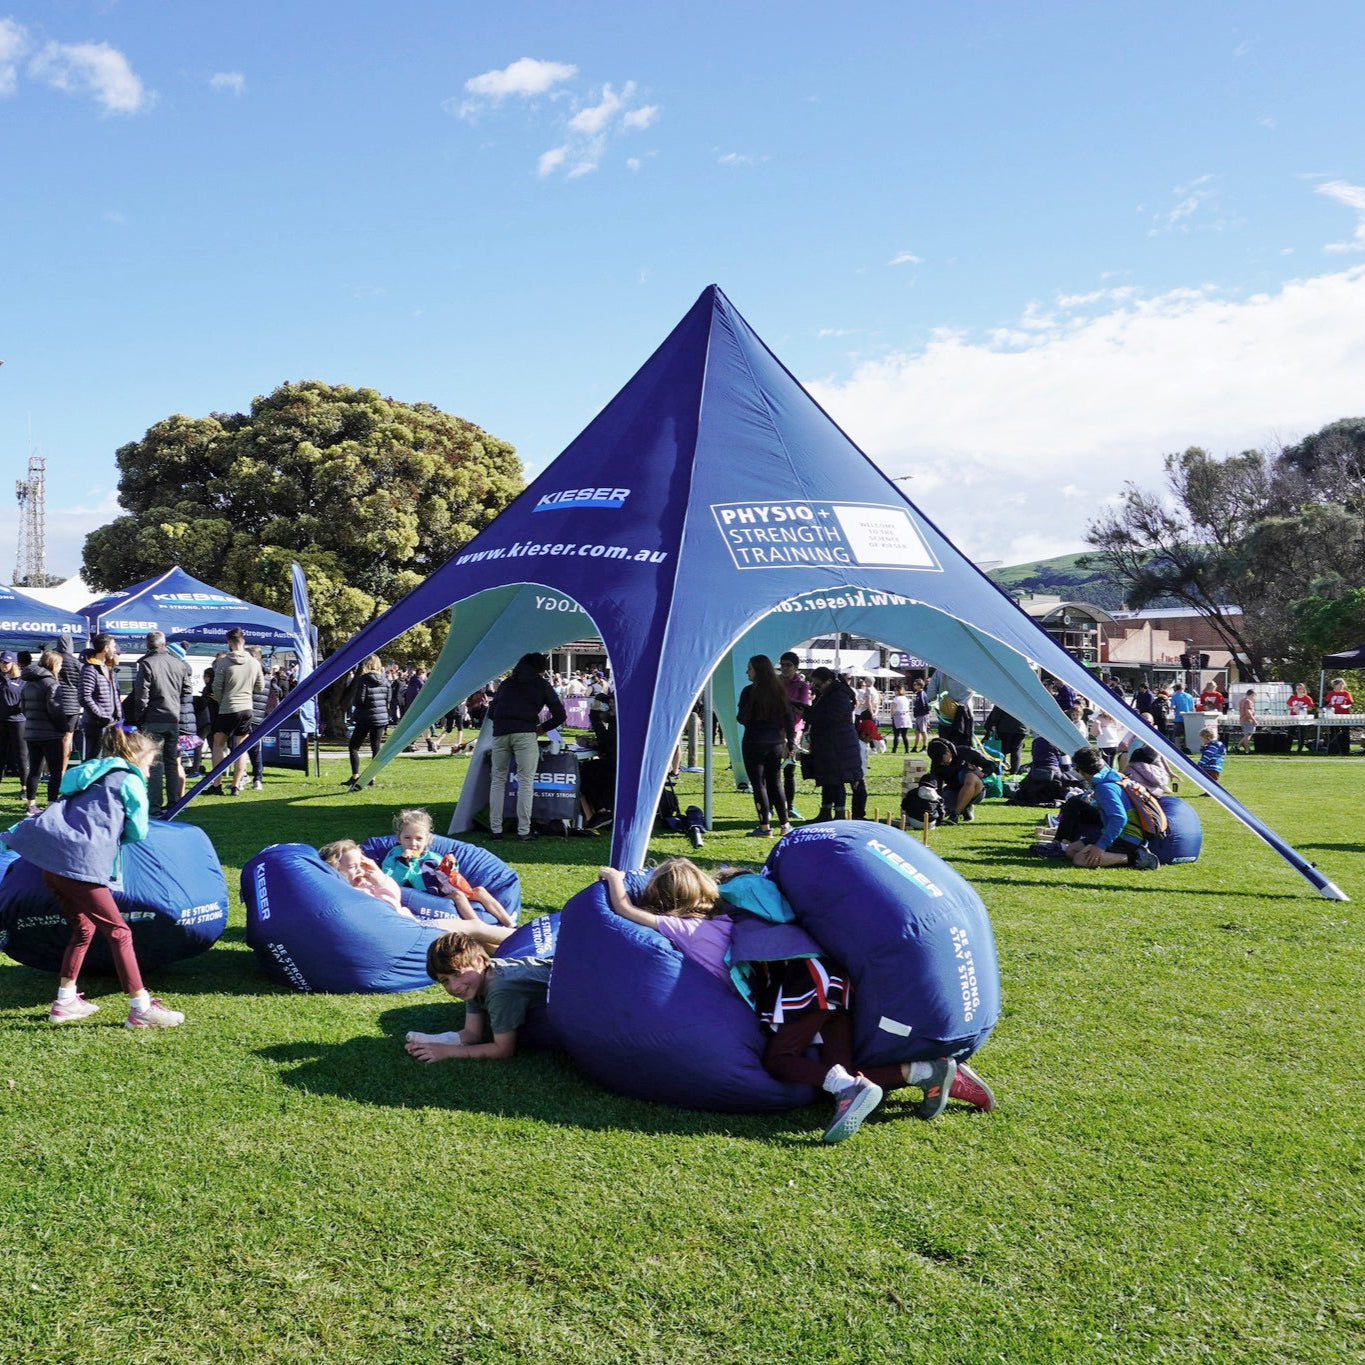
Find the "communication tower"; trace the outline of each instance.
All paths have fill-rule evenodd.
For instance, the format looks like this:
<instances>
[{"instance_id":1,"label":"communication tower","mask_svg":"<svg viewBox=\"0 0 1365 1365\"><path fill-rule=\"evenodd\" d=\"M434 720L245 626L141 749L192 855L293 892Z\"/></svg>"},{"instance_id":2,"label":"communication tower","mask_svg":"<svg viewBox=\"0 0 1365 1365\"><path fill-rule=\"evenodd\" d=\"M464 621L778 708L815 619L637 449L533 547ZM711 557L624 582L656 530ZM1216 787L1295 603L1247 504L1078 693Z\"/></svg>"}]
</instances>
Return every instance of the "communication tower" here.
<instances>
[{"instance_id":1,"label":"communication tower","mask_svg":"<svg viewBox=\"0 0 1365 1365\"><path fill-rule=\"evenodd\" d=\"M16 482L16 493L19 509L19 523L16 564L14 583L38 585L46 581L45 555L45 456L30 455L28 465L28 478Z\"/></svg>"}]
</instances>

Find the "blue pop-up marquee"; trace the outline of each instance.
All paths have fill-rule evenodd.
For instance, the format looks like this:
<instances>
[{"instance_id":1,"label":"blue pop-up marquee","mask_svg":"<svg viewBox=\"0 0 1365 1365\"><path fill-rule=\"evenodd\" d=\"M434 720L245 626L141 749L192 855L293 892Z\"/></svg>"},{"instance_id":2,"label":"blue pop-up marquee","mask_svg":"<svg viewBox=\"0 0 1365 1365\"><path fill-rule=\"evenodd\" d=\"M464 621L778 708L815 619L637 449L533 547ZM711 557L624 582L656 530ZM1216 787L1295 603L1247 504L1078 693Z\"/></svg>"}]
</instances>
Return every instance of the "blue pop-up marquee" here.
<instances>
[{"instance_id":1,"label":"blue pop-up marquee","mask_svg":"<svg viewBox=\"0 0 1365 1365\"><path fill-rule=\"evenodd\" d=\"M1076 733L1030 667L1034 661L1081 692L1093 692L1094 678L984 576L849 439L773 355L717 287L709 287L656 352L582 433L490 526L322 664L266 721L268 728L404 631L446 607L453 614L449 638L435 670L380 755L381 764L445 710L529 650L543 650L596 629L610 657L616 689L618 764L612 855L615 865L632 869L642 862L671 753L695 697L718 666L725 706L749 653L775 654L793 642L838 630L865 632L907 648L970 684L1063 748L1075 747ZM1296 867L1323 895L1345 899L1334 885L1216 784L1208 783L1162 737L1150 733L1149 741Z\"/></svg>"},{"instance_id":2,"label":"blue pop-up marquee","mask_svg":"<svg viewBox=\"0 0 1365 1365\"><path fill-rule=\"evenodd\" d=\"M210 643L221 645L228 628L241 627L248 643L269 647L298 649L293 618L253 604L198 580L176 565L164 574L93 601L80 610L89 621L91 634L103 632L122 637L142 635L154 630L163 631L168 641L183 643Z\"/></svg>"},{"instance_id":3,"label":"blue pop-up marquee","mask_svg":"<svg viewBox=\"0 0 1365 1365\"><path fill-rule=\"evenodd\" d=\"M77 648L85 640L88 628L81 614L56 607L13 588L0 586L0 641L11 643L51 642L63 633L68 634Z\"/></svg>"}]
</instances>

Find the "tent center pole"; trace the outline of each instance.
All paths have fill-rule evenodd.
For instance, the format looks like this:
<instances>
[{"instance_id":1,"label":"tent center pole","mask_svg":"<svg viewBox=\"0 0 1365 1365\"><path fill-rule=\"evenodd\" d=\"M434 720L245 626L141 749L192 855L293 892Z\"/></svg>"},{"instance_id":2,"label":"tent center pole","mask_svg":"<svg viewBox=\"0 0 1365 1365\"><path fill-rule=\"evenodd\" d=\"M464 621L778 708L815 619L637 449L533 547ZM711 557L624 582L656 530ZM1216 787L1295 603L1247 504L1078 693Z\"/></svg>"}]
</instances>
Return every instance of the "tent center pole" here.
<instances>
[{"instance_id":1,"label":"tent center pole","mask_svg":"<svg viewBox=\"0 0 1365 1365\"><path fill-rule=\"evenodd\" d=\"M713 829L713 711L712 680L708 676L703 692L703 766L704 776L703 809L707 832Z\"/></svg>"}]
</instances>

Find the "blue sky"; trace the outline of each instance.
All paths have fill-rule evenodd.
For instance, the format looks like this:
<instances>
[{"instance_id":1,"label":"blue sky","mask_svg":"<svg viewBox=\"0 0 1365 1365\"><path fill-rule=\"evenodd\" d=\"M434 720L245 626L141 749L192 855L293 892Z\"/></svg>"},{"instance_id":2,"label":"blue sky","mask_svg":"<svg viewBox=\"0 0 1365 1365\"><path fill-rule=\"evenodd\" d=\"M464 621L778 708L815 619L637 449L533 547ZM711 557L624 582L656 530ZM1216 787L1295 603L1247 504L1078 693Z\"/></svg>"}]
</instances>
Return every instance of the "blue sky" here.
<instances>
[{"instance_id":1,"label":"blue sky","mask_svg":"<svg viewBox=\"0 0 1365 1365\"><path fill-rule=\"evenodd\" d=\"M1365 6L1321 3L1298 15L1272 4L687 4L260 3L0 3L0 462L0 487L22 474L30 443L49 460L49 568L74 572L85 532L116 514L114 450L171 412L237 411L287 378L358 384L455 411L514 443L532 471L554 457L640 364L708 283L715 282L850 433L973 556L1011 561L1081 548L1085 521L1130 478L1155 482L1163 453L1196 443L1220 453L1287 440L1365 408L1365 154L1359 91ZM0 579L10 577L16 511L0 505Z\"/></svg>"}]
</instances>

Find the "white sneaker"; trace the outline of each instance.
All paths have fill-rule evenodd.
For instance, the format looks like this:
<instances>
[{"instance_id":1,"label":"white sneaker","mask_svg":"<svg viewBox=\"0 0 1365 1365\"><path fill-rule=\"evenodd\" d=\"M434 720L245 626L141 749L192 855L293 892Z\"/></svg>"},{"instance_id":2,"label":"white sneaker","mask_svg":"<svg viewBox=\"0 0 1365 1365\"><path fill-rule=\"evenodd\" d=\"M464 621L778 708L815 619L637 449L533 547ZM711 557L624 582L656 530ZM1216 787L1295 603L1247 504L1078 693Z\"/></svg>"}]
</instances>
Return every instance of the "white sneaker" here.
<instances>
[{"instance_id":1,"label":"white sneaker","mask_svg":"<svg viewBox=\"0 0 1365 1365\"><path fill-rule=\"evenodd\" d=\"M406 1042L427 1043L445 1045L455 1045L460 1043L460 1034L457 1030L439 1033L425 1033L413 1031L407 1033Z\"/></svg>"},{"instance_id":2,"label":"white sneaker","mask_svg":"<svg viewBox=\"0 0 1365 1365\"><path fill-rule=\"evenodd\" d=\"M158 998L151 998L148 1005L142 1010L130 1008L126 1024L128 1028L175 1027L184 1022L185 1015L181 1012L170 1009Z\"/></svg>"},{"instance_id":3,"label":"white sneaker","mask_svg":"<svg viewBox=\"0 0 1365 1365\"><path fill-rule=\"evenodd\" d=\"M69 1001L58 999L53 1002L48 1016L50 1022L57 1023L86 1018L100 1010L99 1005L86 999L79 994Z\"/></svg>"},{"instance_id":4,"label":"white sneaker","mask_svg":"<svg viewBox=\"0 0 1365 1365\"><path fill-rule=\"evenodd\" d=\"M254 779L252 785L253 790L259 791L263 790L263 781L260 779Z\"/></svg>"}]
</instances>

